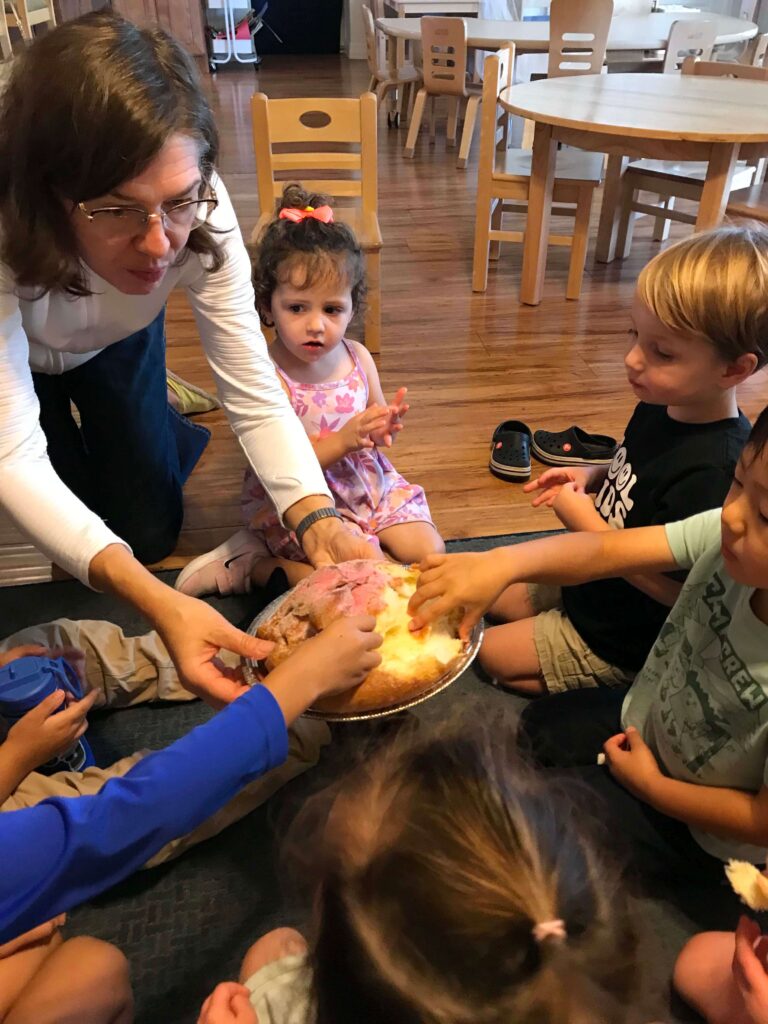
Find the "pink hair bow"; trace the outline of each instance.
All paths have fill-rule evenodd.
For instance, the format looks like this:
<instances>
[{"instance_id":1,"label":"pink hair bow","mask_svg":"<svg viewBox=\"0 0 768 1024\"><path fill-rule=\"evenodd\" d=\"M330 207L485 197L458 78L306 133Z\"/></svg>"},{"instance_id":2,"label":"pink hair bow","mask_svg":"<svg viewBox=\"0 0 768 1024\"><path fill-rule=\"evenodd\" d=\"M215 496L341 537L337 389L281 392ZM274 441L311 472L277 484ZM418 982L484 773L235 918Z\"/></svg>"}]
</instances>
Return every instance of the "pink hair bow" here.
<instances>
[{"instance_id":1,"label":"pink hair bow","mask_svg":"<svg viewBox=\"0 0 768 1024\"><path fill-rule=\"evenodd\" d=\"M285 219L293 222L298 223L306 219L315 219L325 223L333 223L333 210L329 205L324 205L316 208L309 206L302 209L286 207L280 210L279 215L279 219Z\"/></svg>"}]
</instances>

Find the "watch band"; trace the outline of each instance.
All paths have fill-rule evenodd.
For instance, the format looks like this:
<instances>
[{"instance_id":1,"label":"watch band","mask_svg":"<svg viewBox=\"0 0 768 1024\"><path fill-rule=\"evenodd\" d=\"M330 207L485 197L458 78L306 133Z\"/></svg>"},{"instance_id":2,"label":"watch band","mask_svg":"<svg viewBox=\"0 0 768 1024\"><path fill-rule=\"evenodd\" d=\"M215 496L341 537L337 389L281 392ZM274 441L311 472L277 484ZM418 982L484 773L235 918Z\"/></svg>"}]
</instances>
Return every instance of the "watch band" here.
<instances>
[{"instance_id":1,"label":"watch band","mask_svg":"<svg viewBox=\"0 0 768 1024\"><path fill-rule=\"evenodd\" d=\"M327 518L341 518L340 514L335 507L324 507L311 512L300 521L295 530L295 538L300 547L302 544L303 536L311 526L320 521Z\"/></svg>"}]
</instances>

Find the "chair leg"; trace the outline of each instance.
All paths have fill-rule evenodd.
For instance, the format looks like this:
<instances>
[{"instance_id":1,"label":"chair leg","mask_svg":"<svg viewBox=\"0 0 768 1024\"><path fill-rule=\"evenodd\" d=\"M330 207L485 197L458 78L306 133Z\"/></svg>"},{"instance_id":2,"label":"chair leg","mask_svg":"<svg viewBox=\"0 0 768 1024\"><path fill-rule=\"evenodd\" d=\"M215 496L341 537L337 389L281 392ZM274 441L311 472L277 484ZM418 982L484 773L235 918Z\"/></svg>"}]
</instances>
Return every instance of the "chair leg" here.
<instances>
[{"instance_id":1,"label":"chair leg","mask_svg":"<svg viewBox=\"0 0 768 1024\"><path fill-rule=\"evenodd\" d=\"M437 102L437 97L433 95L430 98L429 127L429 133L430 145L434 145L436 138L436 124Z\"/></svg>"},{"instance_id":2,"label":"chair leg","mask_svg":"<svg viewBox=\"0 0 768 1024\"><path fill-rule=\"evenodd\" d=\"M427 99L427 94L425 89L420 89L416 97L413 113L410 124L404 151L404 157L409 159L413 158L416 144L423 116L425 103Z\"/></svg>"},{"instance_id":3,"label":"chair leg","mask_svg":"<svg viewBox=\"0 0 768 1024\"><path fill-rule=\"evenodd\" d=\"M566 298L572 300L578 300L580 296L587 250L592 202L594 191L592 187L582 187L579 192L576 208L566 291Z\"/></svg>"},{"instance_id":4,"label":"chair leg","mask_svg":"<svg viewBox=\"0 0 768 1024\"><path fill-rule=\"evenodd\" d=\"M380 250L366 252L366 272L368 288L365 318L365 347L373 354L379 354L381 349L381 293L380 270Z\"/></svg>"},{"instance_id":5,"label":"chair leg","mask_svg":"<svg viewBox=\"0 0 768 1024\"><path fill-rule=\"evenodd\" d=\"M12 58L13 54L13 50L8 28L7 20L3 9L0 13L0 47L2 51L3 60L8 60Z\"/></svg>"},{"instance_id":6,"label":"chair leg","mask_svg":"<svg viewBox=\"0 0 768 1024\"><path fill-rule=\"evenodd\" d=\"M620 206L615 254L616 258L621 259L627 258L630 252L633 238L634 226L636 218L632 208L637 198L637 191L629 183L625 182L621 185Z\"/></svg>"},{"instance_id":7,"label":"chair leg","mask_svg":"<svg viewBox=\"0 0 768 1024\"><path fill-rule=\"evenodd\" d=\"M466 167L472 142L475 123L480 102L480 98L474 95L469 97L466 106L464 123L458 160L456 166L462 169Z\"/></svg>"},{"instance_id":8,"label":"chair leg","mask_svg":"<svg viewBox=\"0 0 768 1024\"><path fill-rule=\"evenodd\" d=\"M459 97L449 97L448 100L447 140L447 144L452 147L455 147L456 143L459 109Z\"/></svg>"},{"instance_id":9,"label":"chair leg","mask_svg":"<svg viewBox=\"0 0 768 1024\"><path fill-rule=\"evenodd\" d=\"M503 210L503 200L499 198L493 205L491 217L491 229L495 231L500 230L502 226ZM497 240L491 240L490 244L489 259L497 262L501 254L501 241Z\"/></svg>"},{"instance_id":10,"label":"chair leg","mask_svg":"<svg viewBox=\"0 0 768 1024\"><path fill-rule=\"evenodd\" d=\"M488 193L478 188L474 242L472 288L472 292L485 292L487 287L489 251L490 242L489 233L492 221L494 200ZM497 205L501 205L500 199Z\"/></svg>"},{"instance_id":11,"label":"chair leg","mask_svg":"<svg viewBox=\"0 0 768 1024\"><path fill-rule=\"evenodd\" d=\"M378 79L372 74L369 80L368 91L372 92L376 92L377 90Z\"/></svg>"},{"instance_id":12,"label":"chair leg","mask_svg":"<svg viewBox=\"0 0 768 1024\"><path fill-rule=\"evenodd\" d=\"M535 122L529 119L523 119L523 124L521 144L521 149L532 150Z\"/></svg>"},{"instance_id":13,"label":"chair leg","mask_svg":"<svg viewBox=\"0 0 768 1024\"><path fill-rule=\"evenodd\" d=\"M669 235L670 227L670 220L662 216L656 216L654 220L653 241L666 241ZM669 196L660 201L661 208L670 210L674 208L675 200L675 196Z\"/></svg>"}]
</instances>

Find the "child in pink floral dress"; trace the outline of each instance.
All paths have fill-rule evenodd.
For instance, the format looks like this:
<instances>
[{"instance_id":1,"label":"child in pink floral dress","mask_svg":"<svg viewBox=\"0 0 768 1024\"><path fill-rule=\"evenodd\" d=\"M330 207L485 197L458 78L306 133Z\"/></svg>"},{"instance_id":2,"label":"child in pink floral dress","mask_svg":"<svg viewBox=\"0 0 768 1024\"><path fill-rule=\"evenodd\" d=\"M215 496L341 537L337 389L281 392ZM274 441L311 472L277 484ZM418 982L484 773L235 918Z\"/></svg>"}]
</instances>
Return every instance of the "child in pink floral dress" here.
<instances>
[{"instance_id":1,"label":"child in pink floral dress","mask_svg":"<svg viewBox=\"0 0 768 1024\"><path fill-rule=\"evenodd\" d=\"M365 288L363 254L350 228L335 221L325 198L306 194L298 185L286 187L277 215L264 232L254 254L254 281L257 305L265 323L276 328L276 339L269 348L279 379L312 442L336 506L348 526L369 539L379 557L382 551L401 562L417 562L430 553L444 551L444 545L433 523L423 489L402 478L382 450L391 447L407 409L404 387L387 404L371 354L360 344L345 338L345 331L363 297ZM250 468L245 475L242 504L246 528L212 551L192 561L179 576L175 587L189 594L246 592L255 583L262 586L275 568L283 568L292 584L311 571L301 548L281 524L271 500Z\"/></svg>"}]
</instances>

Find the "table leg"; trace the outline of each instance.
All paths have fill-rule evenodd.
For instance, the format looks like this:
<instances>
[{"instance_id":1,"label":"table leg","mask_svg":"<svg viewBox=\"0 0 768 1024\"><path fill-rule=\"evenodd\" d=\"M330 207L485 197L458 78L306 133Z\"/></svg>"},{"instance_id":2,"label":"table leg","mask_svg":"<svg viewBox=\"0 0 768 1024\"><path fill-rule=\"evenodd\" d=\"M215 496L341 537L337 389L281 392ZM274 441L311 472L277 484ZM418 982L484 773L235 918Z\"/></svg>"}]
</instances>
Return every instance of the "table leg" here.
<instances>
[{"instance_id":1,"label":"table leg","mask_svg":"<svg viewBox=\"0 0 768 1024\"><path fill-rule=\"evenodd\" d=\"M535 305L540 303L547 255L556 155L556 147L552 126L536 122L534 136L528 206L524 243L520 295L521 303Z\"/></svg>"},{"instance_id":2,"label":"table leg","mask_svg":"<svg viewBox=\"0 0 768 1024\"><path fill-rule=\"evenodd\" d=\"M620 204L623 174L629 159L621 154L611 154L608 158L596 244L595 257L598 262L609 263L613 261L615 254L620 208Z\"/></svg>"},{"instance_id":3,"label":"table leg","mask_svg":"<svg viewBox=\"0 0 768 1024\"><path fill-rule=\"evenodd\" d=\"M730 190L731 176L738 158L739 144L716 143L712 145L706 178L700 199L696 224L696 231L702 231L717 226L722 219Z\"/></svg>"}]
</instances>

